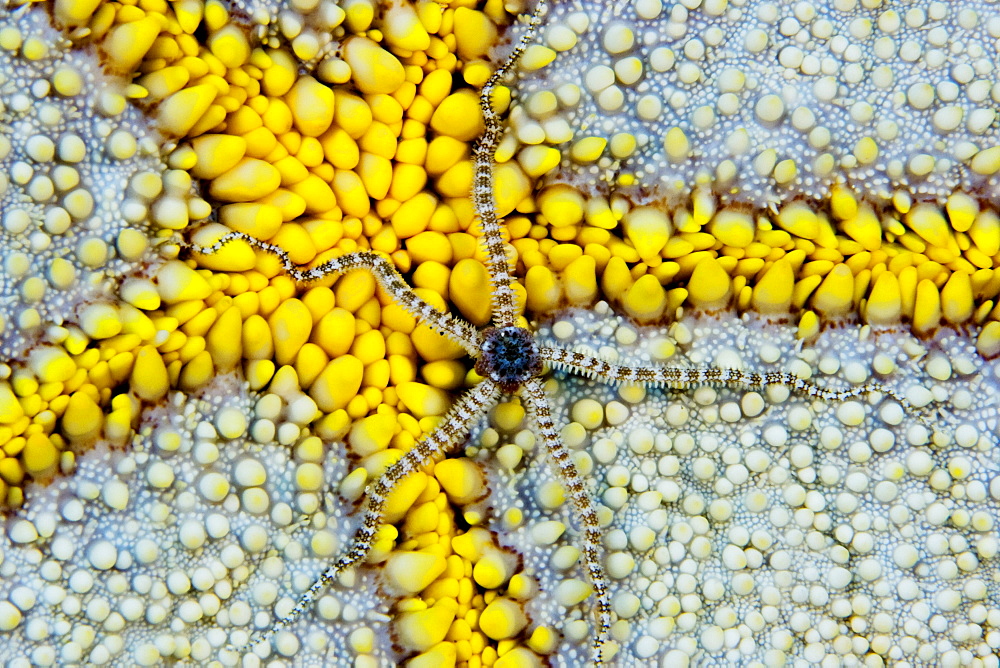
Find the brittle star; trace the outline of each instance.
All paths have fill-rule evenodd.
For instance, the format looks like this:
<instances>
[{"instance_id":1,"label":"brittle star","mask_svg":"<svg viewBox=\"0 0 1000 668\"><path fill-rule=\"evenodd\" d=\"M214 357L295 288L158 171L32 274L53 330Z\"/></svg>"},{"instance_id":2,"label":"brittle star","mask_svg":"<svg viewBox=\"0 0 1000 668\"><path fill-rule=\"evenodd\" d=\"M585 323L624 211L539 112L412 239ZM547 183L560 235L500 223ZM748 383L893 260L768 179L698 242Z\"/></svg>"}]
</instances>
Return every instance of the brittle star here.
<instances>
[{"instance_id":1,"label":"brittle star","mask_svg":"<svg viewBox=\"0 0 1000 668\"><path fill-rule=\"evenodd\" d=\"M439 427L428 433L366 489L366 505L361 526L354 536L348 550L303 593L291 612L254 637L241 649L248 650L294 622L341 573L362 563L371 551L377 531L383 524L386 501L400 482L432 460L455 452L482 417L505 394L519 393L527 405L546 450L570 496L582 535L582 554L596 599L596 632L593 637L592 658L595 665L603 664L612 620L609 586L602 558L601 527L593 497L561 439L543 385L546 366L564 369L611 383L684 389L704 385L723 385L750 390L777 384L814 398L840 402L855 397L878 393L891 397L905 408L913 408L905 398L876 382L841 390L825 389L787 372L758 373L714 367L683 368L621 365L561 347L540 346L532 330L519 326L508 250L495 209L493 182L494 155L503 133L503 125L491 102L492 91L514 67L541 21L545 2L537 4L528 28L510 54L482 88L480 100L486 129L474 149L475 176L472 196L479 220L492 291L492 324L482 330L452 314L440 312L413 291L387 257L371 251L351 252L308 269L297 266L283 248L240 232L228 232L210 246L187 245L201 255L216 253L229 243L240 242L280 258L285 274L302 284L356 270L369 271L383 291L419 321L461 345L475 361L475 370L484 379L457 399Z\"/></svg>"}]
</instances>

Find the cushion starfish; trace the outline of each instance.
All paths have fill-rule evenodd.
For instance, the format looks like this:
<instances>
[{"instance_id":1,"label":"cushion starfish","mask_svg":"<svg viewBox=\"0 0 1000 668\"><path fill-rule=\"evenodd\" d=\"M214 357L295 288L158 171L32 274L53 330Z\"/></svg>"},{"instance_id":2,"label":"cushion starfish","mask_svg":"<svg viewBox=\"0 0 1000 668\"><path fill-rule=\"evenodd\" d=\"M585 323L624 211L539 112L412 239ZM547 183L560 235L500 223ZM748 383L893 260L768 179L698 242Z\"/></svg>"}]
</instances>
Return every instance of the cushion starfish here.
<instances>
[{"instance_id":1,"label":"cushion starfish","mask_svg":"<svg viewBox=\"0 0 1000 668\"><path fill-rule=\"evenodd\" d=\"M457 399L439 427L427 434L366 489L364 517L347 551L304 592L291 612L252 638L242 650L248 650L295 621L341 573L362 563L371 551L384 516L387 499L402 481L433 459L440 459L458 450L480 419L506 394L520 393L534 419L535 429L569 494L581 533L583 557L596 599L592 657L595 666L607 660L612 611L608 580L603 562L602 533L593 495L562 441L544 387L545 368L561 368L617 385L634 384L650 387L688 388L706 385L723 385L751 390L777 384L817 399L839 401L875 393L890 396L906 409L912 408L904 398L876 382L837 391L823 388L785 372L758 373L714 367L685 368L619 365L566 348L540 346L533 331L519 324L511 268L512 249L505 243L495 204L493 175L494 155L503 134L503 123L491 103L493 91L513 69L543 19L545 2L538 4L521 39L481 89L480 104L486 127L474 150L475 174L472 197L479 220L492 291L492 323L482 330L450 313L442 313L416 294L386 256L370 251L351 252L308 269L297 266L283 248L240 232L228 232L210 246L189 246L196 253L213 254L231 243L243 243L279 258L288 277L303 284L357 270L370 272L383 291L415 318L462 346L475 361L475 370L483 379Z\"/></svg>"}]
</instances>

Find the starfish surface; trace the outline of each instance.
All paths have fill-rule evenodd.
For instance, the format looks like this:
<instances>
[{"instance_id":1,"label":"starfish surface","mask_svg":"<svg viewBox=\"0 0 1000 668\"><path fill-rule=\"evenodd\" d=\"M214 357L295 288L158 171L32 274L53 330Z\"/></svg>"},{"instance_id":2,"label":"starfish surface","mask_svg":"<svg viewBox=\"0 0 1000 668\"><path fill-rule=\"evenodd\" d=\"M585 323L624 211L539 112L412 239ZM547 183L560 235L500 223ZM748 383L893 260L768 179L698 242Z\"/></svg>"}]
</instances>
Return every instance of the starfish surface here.
<instances>
[{"instance_id":1,"label":"starfish surface","mask_svg":"<svg viewBox=\"0 0 1000 668\"><path fill-rule=\"evenodd\" d=\"M190 246L196 252L211 255L231 243L242 243L280 258L286 275L303 284L356 270L368 271L392 300L421 322L464 347L484 380L461 395L438 428L429 433L367 488L363 521L348 550L306 590L290 613L253 638L245 650L266 640L296 620L341 573L362 563L372 549L377 532L384 522L385 503L398 484L430 461L455 452L487 411L494 407L503 394L519 393L533 415L536 432L570 497L582 537L582 555L596 598L592 659L597 666L605 661L613 618L596 505L587 484L562 441L543 384L546 365L597 378L614 385L631 384L653 387L689 388L704 385L725 385L750 389L780 384L815 398L838 401L873 393L887 394L907 408L911 408L905 399L876 382L840 391L825 389L785 372L753 373L715 367L679 368L618 365L596 357L560 347L540 347L531 329L519 326L507 245L496 212L493 177L494 156L503 133L503 124L492 103L492 92L513 69L541 22L547 3L539 2L518 44L481 89L480 103L485 122L485 131L476 146L473 196L492 288L492 325L482 330L453 315L441 312L415 294L389 260L375 252L363 251L347 254L311 268L299 268L284 249L241 232L228 232L209 247Z\"/></svg>"}]
</instances>

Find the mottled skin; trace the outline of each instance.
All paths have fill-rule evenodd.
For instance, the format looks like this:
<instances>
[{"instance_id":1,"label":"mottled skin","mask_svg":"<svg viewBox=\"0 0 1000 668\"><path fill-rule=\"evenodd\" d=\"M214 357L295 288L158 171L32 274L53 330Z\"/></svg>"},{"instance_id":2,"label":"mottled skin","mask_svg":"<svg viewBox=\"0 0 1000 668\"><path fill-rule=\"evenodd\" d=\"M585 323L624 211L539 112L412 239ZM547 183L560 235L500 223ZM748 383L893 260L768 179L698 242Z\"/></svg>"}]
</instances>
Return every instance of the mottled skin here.
<instances>
[{"instance_id":1,"label":"mottled skin","mask_svg":"<svg viewBox=\"0 0 1000 668\"><path fill-rule=\"evenodd\" d=\"M812 397L835 401L875 393L886 394L909 408L907 401L876 382L840 391L823 389L789 373L773 372L762 374L710 367L676 368L618 365L568 349L539 346L532 331L516 325L518 319L510 265L512 250L505 242L494 202L493 157L503 133L503 123L490 102L495 87L512 71L529 41L533 38L545 12L545 2L539 2L530 20L530 25L508 57L481 89L481 103L486 128L474 151L475 177L472 196L478 217L492 290L492 325L481 330L452 314L442 313L415 294L388 259L370 250L347 254L312 268L299 268L282 248L239 232L227 233L210 247L189 246L196 252L210 255L229 243L242 242L279 258L287 275L302 284L355 270L369 271L383 290L413 317L466 348L483 380L458 398L438 428L428 434L366 489L364 518L347 551L306 590L290 613L250 640L240 651L246 651L295 621L341 573L362 563L371 550L378 529L383 525L386 500L400 482L433 459L440 459L458 450L471 430L503 394L520 393L534 419L536 431L571 498L582 541L582 552L596 600L592 658L595 665L604 664L612 620L608 580L603 563L602 535L594 498L560 437L544 387L545 365L563 368L610 383L685 388L707 385L724 385L749 389L779 384Z\"/></svg>"}]
</instances>

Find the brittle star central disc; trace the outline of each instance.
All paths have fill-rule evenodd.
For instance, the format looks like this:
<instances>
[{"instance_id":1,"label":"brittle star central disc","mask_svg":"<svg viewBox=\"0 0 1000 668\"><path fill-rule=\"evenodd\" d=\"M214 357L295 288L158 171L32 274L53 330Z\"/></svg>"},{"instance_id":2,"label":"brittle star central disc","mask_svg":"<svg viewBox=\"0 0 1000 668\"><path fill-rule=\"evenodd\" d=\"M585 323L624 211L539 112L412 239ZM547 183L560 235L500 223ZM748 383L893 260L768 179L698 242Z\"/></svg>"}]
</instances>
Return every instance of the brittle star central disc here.
<instances>
[{"instance_id":1,"label":"brittle star central disc","mask_svg":"<svg viewBox=\"0 0 1000 668\"><path fill-rule=\"evenodd\" d=\"M541 372L542 366L538 347L531 332L521 327L488 328L483 334L482 354L476 364L476 372L495 381L506 392L512 392L527 380Z\"/></svg>"}]
</instances>

